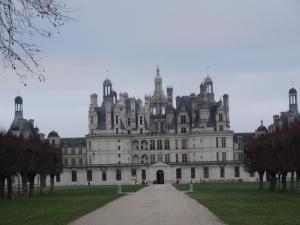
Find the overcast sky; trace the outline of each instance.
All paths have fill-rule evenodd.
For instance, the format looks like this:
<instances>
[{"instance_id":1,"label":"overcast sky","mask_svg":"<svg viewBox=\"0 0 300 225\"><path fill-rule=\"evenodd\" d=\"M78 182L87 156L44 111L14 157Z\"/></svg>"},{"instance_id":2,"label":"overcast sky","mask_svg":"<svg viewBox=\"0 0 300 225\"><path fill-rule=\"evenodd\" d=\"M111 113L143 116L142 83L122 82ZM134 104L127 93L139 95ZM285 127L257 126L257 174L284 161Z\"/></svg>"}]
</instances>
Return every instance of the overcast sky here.
<instances>
[{"instance_id":1,"label":"overcast sky","mask_svg":"<svg viewBox=\"0 0 300 225\"><path fill-rule=\"evenodd\" d=\"M179 0L129 0L125 1L107 0L67 0L68 7L74 9L73 16L79 21L67 24L59 35L49 40L41 41L43 64L47 72L47 81L41 84L34 78L28 78L26 88L14 74L8 71L0 74L0 126L8 129L14 117L14 99L19 90L24 100L24 117L28 119L33 118L41 131L47 134L52 130L56 130L62 137L82 136L87 135L89 98L90 94L97 93L102 101L102 83L106 76L106 70L110 70L109 78L113 81L113 87L117 92L126 91L132 96L143 99L145 94L153 93L156 63L160 66L164 89L169 85L174 87L174 96L199 92L199 86L205 77L206 65L210 66L209 72L214 82L214 88L217 100L227 92L230 97L230 106L231 128L237 132L253 132L263 119L268 126L272 121L272 115L288 109L288 92L294 81L294 87L300 90L300 0L243 0L210 1L194 0L183 1Z\"/></svg>"}]
</instances>

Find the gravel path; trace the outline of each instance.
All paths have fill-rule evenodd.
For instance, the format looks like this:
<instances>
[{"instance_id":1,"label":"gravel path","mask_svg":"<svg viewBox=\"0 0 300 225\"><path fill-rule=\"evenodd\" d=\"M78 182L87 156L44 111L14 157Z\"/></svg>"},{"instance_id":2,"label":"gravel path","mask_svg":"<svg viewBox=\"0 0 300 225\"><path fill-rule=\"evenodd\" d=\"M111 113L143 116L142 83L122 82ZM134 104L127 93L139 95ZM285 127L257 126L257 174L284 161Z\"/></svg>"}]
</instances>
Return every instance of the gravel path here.
<instances>
[{"instance_id":1,"label":"gravel path","mask_svg":"<svg viewBox=\"0 0 300 225\"><path fill-rule=\"evenodd\" d=\"M222 224L209 210L187 196L183 193L178 191L170 185L154 185L145 188L136 193L128 195L118 199L95 211L82 217L79 219L71 223L70 225L220 225Z\"/></svg>"}]
</instances>

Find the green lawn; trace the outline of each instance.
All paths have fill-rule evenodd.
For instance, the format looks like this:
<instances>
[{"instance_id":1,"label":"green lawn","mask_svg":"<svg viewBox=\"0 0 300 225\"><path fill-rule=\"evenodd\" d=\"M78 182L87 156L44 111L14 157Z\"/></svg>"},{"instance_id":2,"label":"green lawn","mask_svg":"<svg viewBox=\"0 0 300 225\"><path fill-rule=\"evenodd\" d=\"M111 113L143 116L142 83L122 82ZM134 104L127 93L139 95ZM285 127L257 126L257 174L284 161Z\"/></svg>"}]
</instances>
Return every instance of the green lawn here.
<instances>
[{"instance_id":1,"label":"green lawn","mask_svg":"<svg viewBox=\"0 0 300 225\"><path fill-rule=\"evenodd\" d=\"M0 202L0 225L62 225L67 223L102 206L111 201L123 195L117 194L117 186L100 186L98 187L79 187L57 188L53 195L45 194L41 196L36 196L32 199L24 198L20 198L9 201L7 200ZM142 186L122 186L124 192L134 192L142 188Z\"/></svg>"},{"instance_id":2,"label":"green lawn","mask_svg":"<svg viewBox=\"0 0 300 225\"><path fill-rule=\"evenodd\" d=\"M187 194L208 208L224 222L230 225L300 225L300 194L276 192L272 193L267 190L257 190L257 183L238 183L226 184L224 183L220 184L194 184L194 192ZM176 188L182 191L186 191L189 189L189 185L175 185Z\"/></svg>"}]
</instances>

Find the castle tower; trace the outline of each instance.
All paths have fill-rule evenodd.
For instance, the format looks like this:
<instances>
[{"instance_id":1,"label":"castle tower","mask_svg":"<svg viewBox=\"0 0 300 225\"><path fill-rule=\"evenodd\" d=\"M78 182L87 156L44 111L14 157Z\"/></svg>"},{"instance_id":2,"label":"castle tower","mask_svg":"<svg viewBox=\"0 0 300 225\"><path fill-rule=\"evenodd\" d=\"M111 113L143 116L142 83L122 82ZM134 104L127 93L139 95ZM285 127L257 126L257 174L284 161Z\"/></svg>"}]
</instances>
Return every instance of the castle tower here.
<instances>
[{"instance_id":1,"label":"castle tower","mask_svg":"<svg viewBox=\"0 0 300 225\"><path fill-rule=\"evenodd\" d=\"M173 106L173 88L169 86L168 88L167 86L167 96L168 104L169 106Z\"/></svg>"},{"instance_id":2,"label":"castle tower","mask_svg":"<svg viewBox=\"0 0 300 225\"><path fill-rule=\"evenodd\" d=\"M14 120L16 121L20 119L23 119L23 100L21 96L17 96L15 99L15 118Z\"/></svg>"},{"instance_id":3,"label":"castle tower","mask_svg":"<svg viewBox=\"0 0 300 225\"><path fill-rule=\"evenodd\" d=\"M289 110L298 113L297 97L297 90L295 88L291 88L289 91Z\"/></svg>"}]
</instances>

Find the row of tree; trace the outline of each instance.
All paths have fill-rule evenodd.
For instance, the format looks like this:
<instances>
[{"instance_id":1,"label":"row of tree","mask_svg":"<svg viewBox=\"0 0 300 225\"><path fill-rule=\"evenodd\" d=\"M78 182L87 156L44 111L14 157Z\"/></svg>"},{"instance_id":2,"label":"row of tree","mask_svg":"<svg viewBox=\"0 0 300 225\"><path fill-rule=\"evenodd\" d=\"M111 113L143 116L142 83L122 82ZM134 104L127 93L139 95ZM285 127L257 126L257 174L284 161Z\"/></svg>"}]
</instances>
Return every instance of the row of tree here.
<instances>
[{"instance_id":1,"label":"row of tree","mask_svg":"<svg viewBox=\"0 0 300 225\"><path fill-rule=\"evenodd\" d=\"M270 190L274 191L277 187L287 192L287 180L288 174L291 179L291 188L294 192L295 174L297 185L300 178L300 123L295 123L289 128L283 129L279 129L275 132L263 134L255 138L247 144L245 151L245 165L248 170L252 172L257 172L259 175L259 187L263 188L263 179L265 174L270 183Z\"/></svg>"},{"instance_id":2,"label":"row of tree","mask_svg":"<svg viewBox=\"0 0 300 225\"><path fill-rule=\"evenodd\" d=\"M40 191L42 192L46 182L46 177L50 175L50 192L53 192L54 188L54 178L60 174L62 170L62 152L60 148L54 146L50 146L47 142L42 141L38 139L30 139L26 140L22 137L18 137L8 134L0 133L0 198L1 200L5 198L5 183L7 187L6 195L7 193L7 199L11 199L13 195L13 177L21 178L22 188L23 194L28 194L29 198L33 196L35 178L39 175L40 179ZM19 184L18 192L20 192L20 186ZM29 182L29 188L27 187Z\"/></svg>"}]
</instances>

